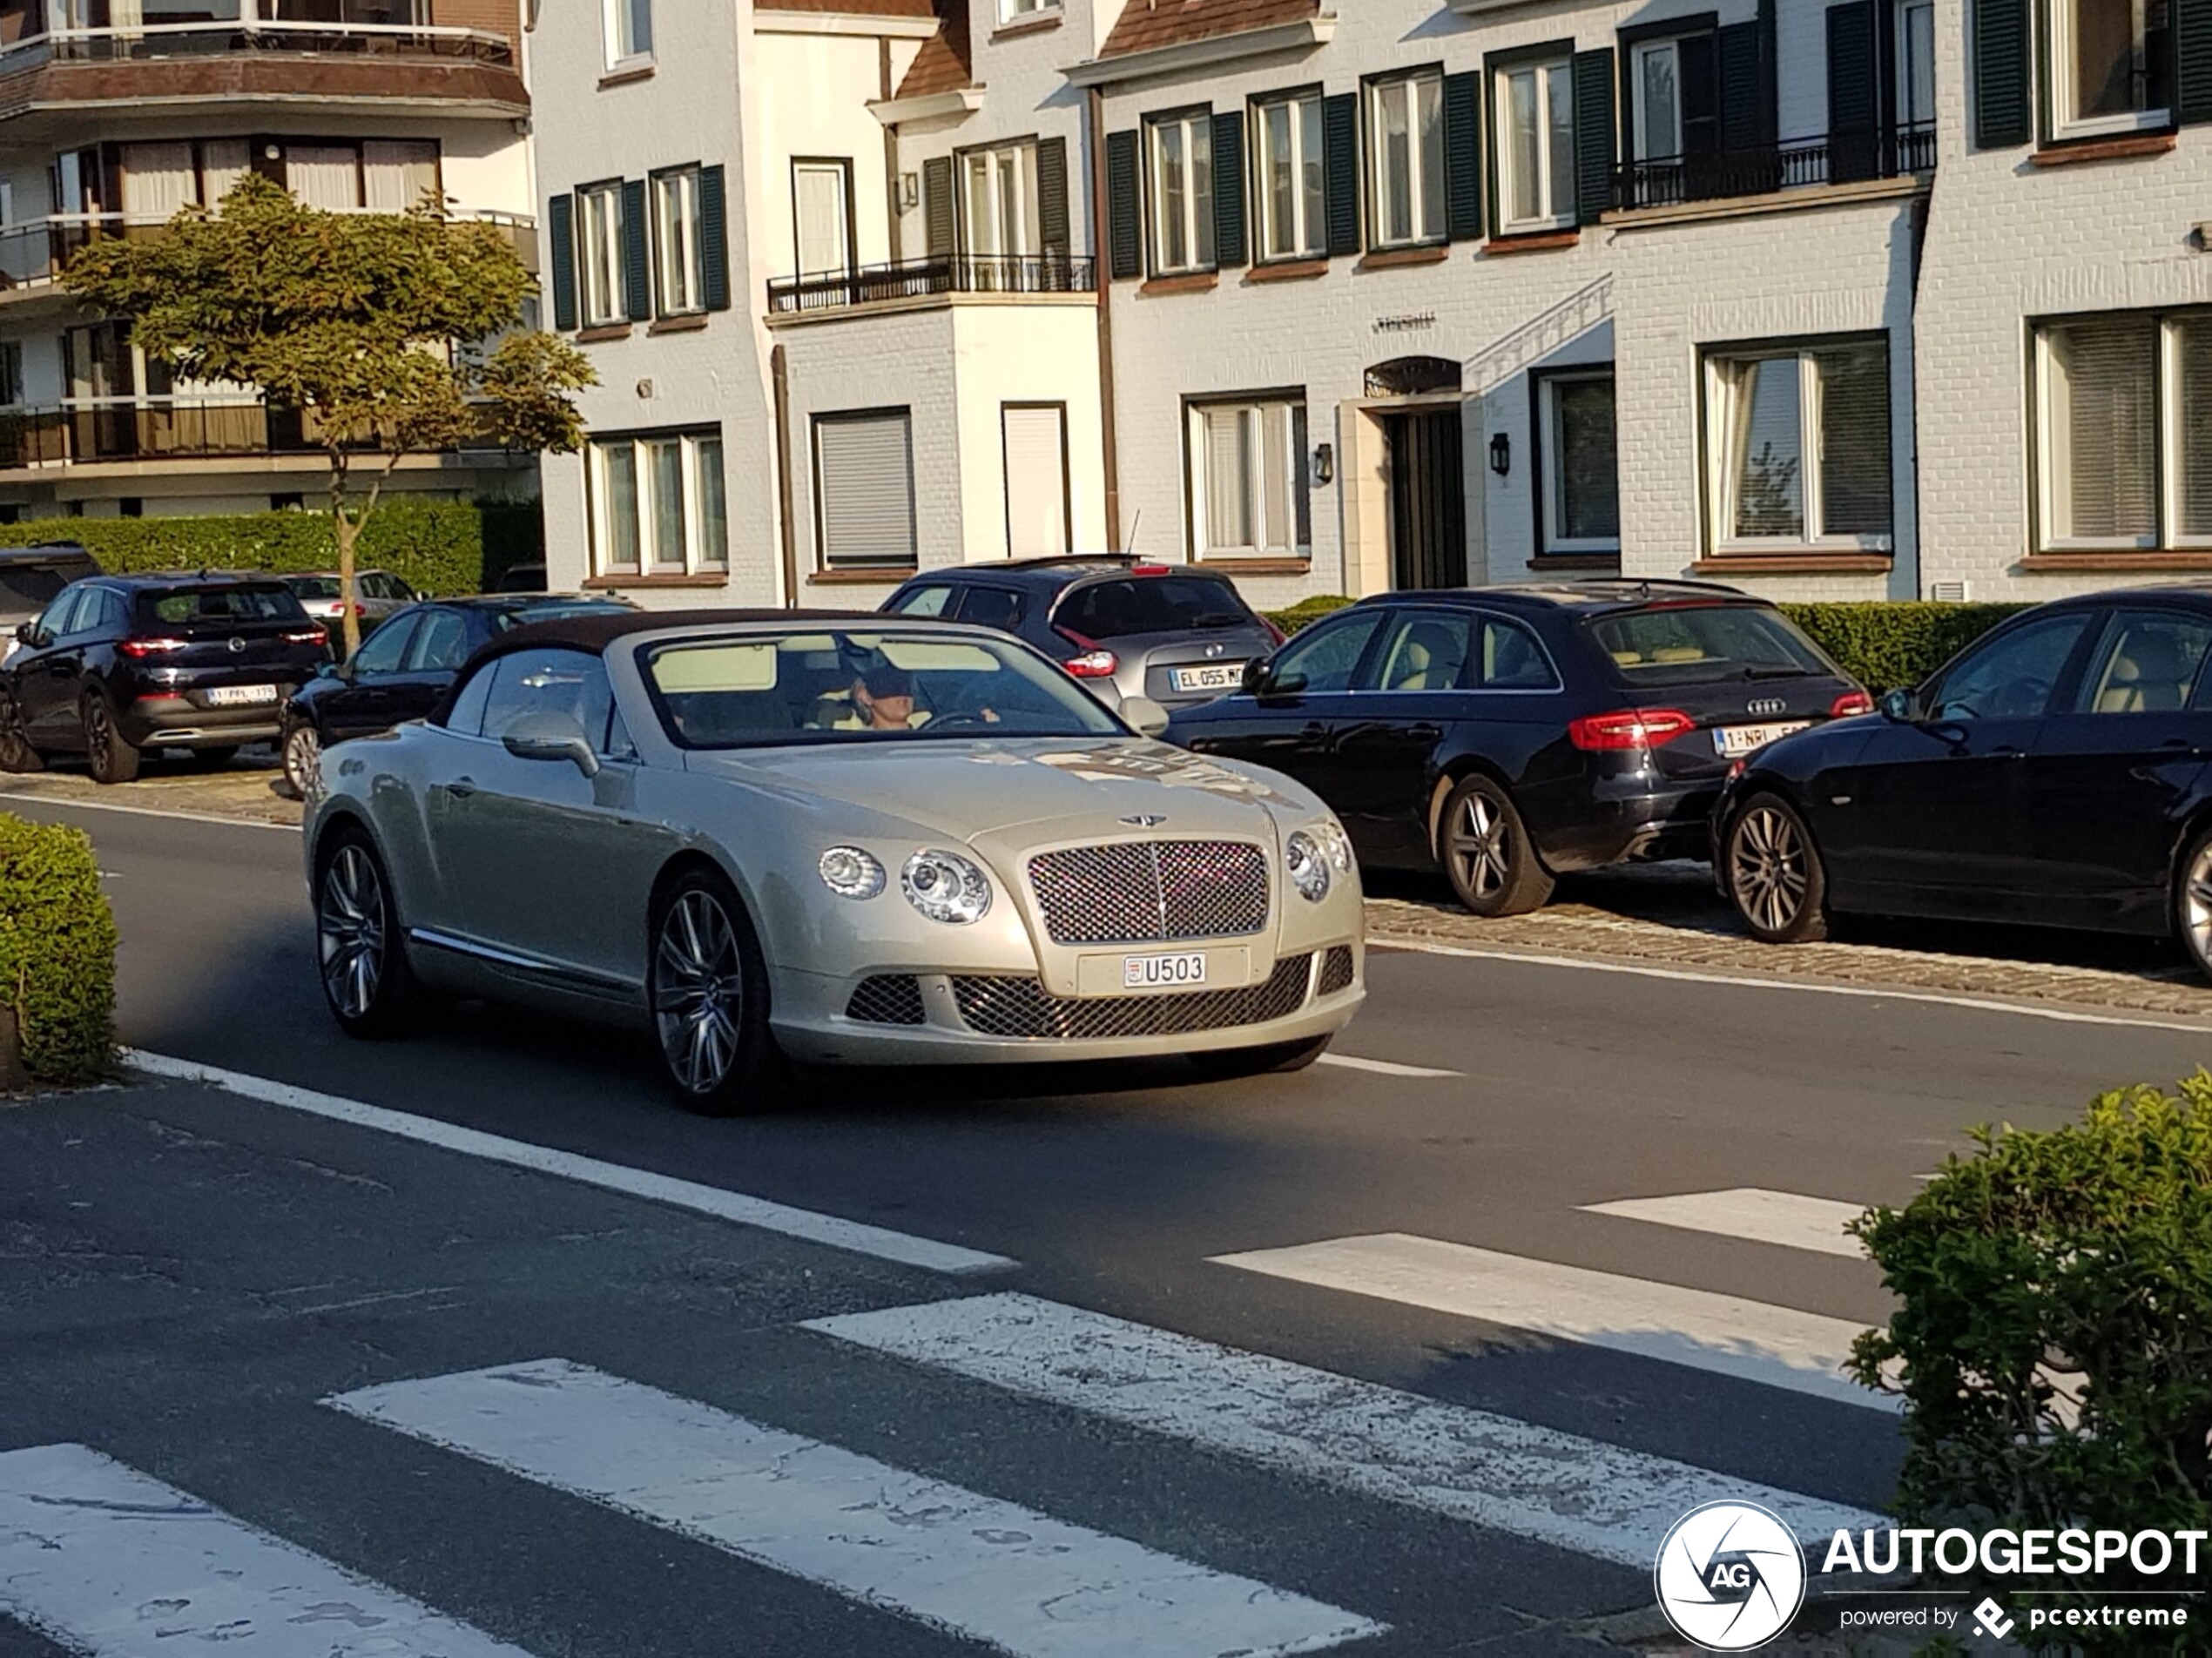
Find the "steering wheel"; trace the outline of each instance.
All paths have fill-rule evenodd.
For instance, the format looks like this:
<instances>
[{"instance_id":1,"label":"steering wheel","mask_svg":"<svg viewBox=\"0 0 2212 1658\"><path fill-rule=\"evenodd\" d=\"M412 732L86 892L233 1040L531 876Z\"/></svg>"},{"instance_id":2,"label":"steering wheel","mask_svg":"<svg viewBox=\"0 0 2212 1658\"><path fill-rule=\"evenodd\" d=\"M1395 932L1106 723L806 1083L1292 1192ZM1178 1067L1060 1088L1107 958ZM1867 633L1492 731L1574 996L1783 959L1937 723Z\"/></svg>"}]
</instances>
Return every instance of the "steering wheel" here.
<instances>
[{"instance_id":1,"label":"steering wheel","mask_svg":"<svg viewBox=\"0 0 2212 1658\"><path fill-rule=\"evenodd\" d=\"M988 728L996 723L988 719L979 713L962 711L956 711L935 715L927 724L929 730L935 731L975 727Z\"/></svg>"}]
</instances>

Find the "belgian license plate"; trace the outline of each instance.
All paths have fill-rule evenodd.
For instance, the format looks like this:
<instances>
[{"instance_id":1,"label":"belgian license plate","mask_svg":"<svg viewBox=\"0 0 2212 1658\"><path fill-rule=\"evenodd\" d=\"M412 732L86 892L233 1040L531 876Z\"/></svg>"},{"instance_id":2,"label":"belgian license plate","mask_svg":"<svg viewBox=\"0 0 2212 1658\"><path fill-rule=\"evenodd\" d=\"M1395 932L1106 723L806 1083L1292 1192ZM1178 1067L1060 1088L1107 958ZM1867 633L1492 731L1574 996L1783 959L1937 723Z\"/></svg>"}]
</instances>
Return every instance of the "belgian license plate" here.
<instances>
[{"instance_id":1,"label":"belgian license plate","mask_svg":"<svg viewBox=\"0 0 2212 1658\"><path fill-rule=\"evenodd\" d=\"M1240 662L1177 668L1170 671L1170 684L1177 691L1232 690L1241 686L1244 664Z\"/></svg>"},{"instance_id":2,"label":"belgian license plate","mask_svg":"<svg viewBox=\"0 0 2212 1658\"><path fill-rule=\"evenodd\" d=\"M217 707L268 704L278 701L278 687L271 684L210 687L203 694L208 705Z\"/></svg>"},{"instance_id":3,"label":"belgian license plate","mask_svg":"<svg viewBox=\"0 0 2212 1658\"><path fill-rule=\"evenodd\" d=\"M1715 749L1719 755L1730 758L1748 754L1772 741L1807 728L1809 721L1791 722L1718 728L1713 733Z\"/></svg>"},{"instance_id":4,"label":"belgian license plate","mask_svg":"<svg viewBox=\"0 0 2212 1658\"><path fill-rule=\"evenodd\" d=\"M1202 951L1123 956L1123 984L1129 988L1201 986L1206 981L1206 957Z\"/></svg>"}]
</instances>

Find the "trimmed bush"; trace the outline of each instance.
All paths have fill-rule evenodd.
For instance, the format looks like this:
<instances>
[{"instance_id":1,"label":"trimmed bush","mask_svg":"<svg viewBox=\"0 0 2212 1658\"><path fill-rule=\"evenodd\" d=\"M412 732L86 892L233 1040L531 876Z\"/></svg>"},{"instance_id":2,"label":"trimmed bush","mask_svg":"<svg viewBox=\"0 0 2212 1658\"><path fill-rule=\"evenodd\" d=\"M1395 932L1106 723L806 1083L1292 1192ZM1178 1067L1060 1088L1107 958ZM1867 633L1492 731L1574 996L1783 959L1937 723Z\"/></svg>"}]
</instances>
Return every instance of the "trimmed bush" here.
<instances>
[{"instance_id":1,"label":"trimmed bush","mask_svg":"<svg viewBox=\"0 0 2212 1658\"><path fill-rule=\"evenodd\" d=\"M1853 1224L1902 1304L1887 1328L1861 1337L1851 1366L1863 1384L1903 1392L1908 1449L1896 1506L1907 1527L2212 1531L2212 1076L2201 1070L2171 1094L2145 1084L2099 1096L2082 1122L2046 1132L1980 1129L1973 1155L1953 1158L1905 1210L1877 1209ZM2127 1588L2195 1587L2176 1574L2138 1579L2124 1563L2096 1578L2039 1578L2034 1587L2083 1590L2092 1601ZM2202 1649L2201 1632L2168 1645L2131 1629L2129 1651ZM2067 1629L2067 1640L2096 1651L2121 1650L2118 1637Z\"/></svg>"},{"instance_id":2,"label":"trimmed bush","mask_svg":"<svg viewBox=\"0 0 2212 1658\"><path fill-rule=\"evenodd\" d=\"M81 830L0 814L0 1001L14 1013L24 1065L31 1076L48 1082L75 1083L92 1080L111 1069L117 933L90 840Z\"/></svg>"},{"instance_id":3,"label":"trimmed bush","mask_svg":"<svg viewBox=\"0 0 2212 1658\"><path fill-rule=\"evenodd\" d=\"M1849 673L1875 692L1916 685L1973 640L2027 605L1995 603L1963 604L1901 601L1785 603L1779 607Z\"/></svg>"},{"instance_id":4,"label":"trimmed bush","mask_svg":"<svg viewBox=\"0 0 2212 1658\"><path fill-rule=\"evenodd\" d=\"M0 545L15 546L56 541L80 541L111 574L181 569L256 570L283 573L336 568L337 552L330 520L324 511L293 510L234 516L48 519L0 527ZM448 595L482 591L510 565L542 558L542 527L536 502L425 502L400 498L382 503L370 519L357 551L361 567L388 570L425 592Z\"/></svg>"},{"instance_id":5,"label":"trimmed bush","mask_svg":"<svg viewBox=\"0 0 2212 1658\"><path fill-rule=\"evenodd\" d=\"M1352 596L1340 595L1320 595L1311 596L1285 610L1265 612L1266 617L1286 634L1292 634L1321 617L1353 603Z\"/></svg>"}]
</instances>

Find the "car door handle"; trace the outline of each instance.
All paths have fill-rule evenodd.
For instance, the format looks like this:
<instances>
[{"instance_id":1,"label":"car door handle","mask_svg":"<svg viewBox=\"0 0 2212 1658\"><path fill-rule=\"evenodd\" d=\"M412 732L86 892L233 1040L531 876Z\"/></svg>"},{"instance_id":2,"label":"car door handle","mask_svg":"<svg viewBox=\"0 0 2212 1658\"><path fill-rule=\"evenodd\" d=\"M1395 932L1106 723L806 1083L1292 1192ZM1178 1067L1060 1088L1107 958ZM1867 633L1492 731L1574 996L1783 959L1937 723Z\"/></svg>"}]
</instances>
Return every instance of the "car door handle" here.
<instances>
[{"instance_id":1,"label":"car door handle","mask_svg":"<svg viewBox=\"0 0 2212 1658\"><path fill-rule=\"evenodd\" d=\"M442 785L445 792L453 799L464 799L475 795L477 786L471 778L462 777L450 781Z\"/></svg>"},{"instance_id":2,"label":"car door handle","mask_svg":"<svg viewBox=\"0 0 2212 1658\"><path fill-rule=\"evenodd\" d=\"M2003 745L1993 747L1990 751L1991 757L2016 759L2025 758L2026 751L2020 746L2010 745Z\"/></svg>"},{"instance_id":3,"label":"car door handle","mask_svg":"<svg viewBox=\"0 0 2212 1658\"><path fill-rule=\"evenodd\" d=\"M1440 725L1424 722L1409 727L1406 733L1409 738L1424 743L1436 741L1442 734Z\"/></svg>"}]
</instances>

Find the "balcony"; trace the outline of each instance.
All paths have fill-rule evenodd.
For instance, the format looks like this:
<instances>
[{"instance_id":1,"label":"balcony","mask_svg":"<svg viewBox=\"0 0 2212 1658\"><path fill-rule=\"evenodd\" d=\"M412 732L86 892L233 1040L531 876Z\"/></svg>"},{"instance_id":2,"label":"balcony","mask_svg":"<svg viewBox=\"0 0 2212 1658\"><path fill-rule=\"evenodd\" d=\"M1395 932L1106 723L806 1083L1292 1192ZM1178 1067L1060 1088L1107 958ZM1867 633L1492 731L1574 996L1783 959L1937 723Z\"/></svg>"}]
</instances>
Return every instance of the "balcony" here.
<instances>
[{"instance_id":1,"label":"balcony","mask_svg":"<svg viewBox=\"0 0 2212 1658\"><path fill-rule=\"evenodd\" d=\"M1698 202L1762 195L1862 180L1912 176L1933 172L1936 165L1936 131L1932 124L1919 124L1881 132L1788 140L1754 149L1631 161L1615 167L1612 206L1618 210L1674 207Z\"/></svg>"},{"instance_id":2,"label":"balcony","mask_svg":"<svg viewBox=\"0 0 2212 1658\"><path fill-rule=\"evenodd\" d=\"M1096 290L1096 260L1055 254L1044 256L939 256L834 273L778 279L768 283L767 307L771 318L844 311L858 307L953 295L1088 295Z\"/></svg>"},{"instance_id":3,"label":"balcony","mask_svg":"<svg viewBox=\"0 0 2212 1658\"><path fill-rule=\"evenodd\" d=\"M323 453L320 428L313 412L271 408L250 394L232 394L71 399L52 405L0 408L0 470L37 470L89 464L234 459L246 457L319 456Z\"/></svg>"}]
</instances>

